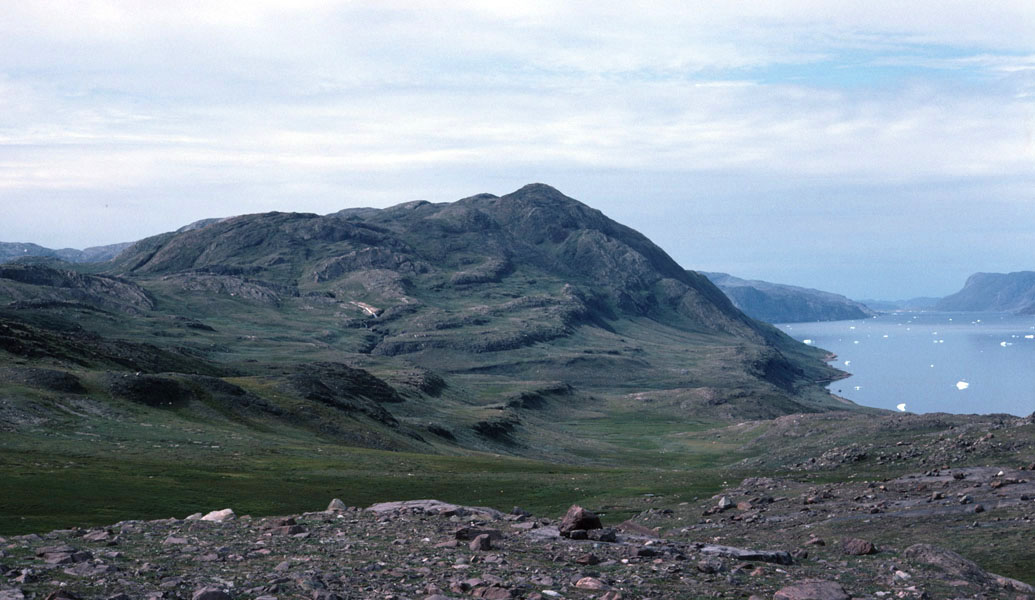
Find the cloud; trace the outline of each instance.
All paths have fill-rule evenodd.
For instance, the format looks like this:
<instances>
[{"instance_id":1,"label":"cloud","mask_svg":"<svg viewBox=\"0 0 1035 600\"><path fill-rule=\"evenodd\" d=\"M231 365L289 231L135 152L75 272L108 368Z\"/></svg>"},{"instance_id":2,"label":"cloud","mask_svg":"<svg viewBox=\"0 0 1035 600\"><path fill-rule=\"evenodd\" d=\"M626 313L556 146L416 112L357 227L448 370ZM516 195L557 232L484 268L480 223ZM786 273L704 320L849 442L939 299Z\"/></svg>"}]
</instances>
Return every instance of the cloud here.
<instances>
[{"instance_id":1,"label":"cloud","mask_svg":"<svg viewBox=\"0 0 1035 600\"><path fill-rule=\"evenodd\" d=\"M617 196L643 194L642 181L664 181L667 187L651 192L685 198L719 178L753 187L735 192L791 217L824 204L820 197L799 204L787 189L822 181L833 189L946 187L963 179L992 182L1003 203L1030 203L1035 170L1035 5L1030 2L702 2L439 2L197 2L47 1L9 3L0 9L0 193L53 211L100 202L123 207L126 220L114 239L97 227L83 245L125 239L134 223L171 228L197 218L269 209L335 211L346 196L360 203L382 205L419 196L447 200L480 190L502 192L530 180L562 181L595 192L620 210ZM30 236L39 223L26 208L0 225L0 239ZM175 202L142 216L132 211L173 198ZM52 236L86 236L69 226ZM935 200L900 199L930 207ZM975 186L971 200L983 201Z\"/></svg>"}]
</instances>

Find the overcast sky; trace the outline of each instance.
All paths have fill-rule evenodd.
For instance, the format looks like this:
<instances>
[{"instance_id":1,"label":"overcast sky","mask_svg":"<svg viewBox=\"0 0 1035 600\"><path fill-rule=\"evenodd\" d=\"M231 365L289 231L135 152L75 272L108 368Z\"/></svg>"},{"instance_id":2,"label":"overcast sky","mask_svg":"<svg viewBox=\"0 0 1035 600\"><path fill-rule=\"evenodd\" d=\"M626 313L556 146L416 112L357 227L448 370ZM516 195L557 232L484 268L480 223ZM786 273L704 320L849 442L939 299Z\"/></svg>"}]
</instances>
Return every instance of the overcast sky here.
<instances>
[{"instance_id":1,"label":"overcast sky","mask_svg":"<svg viewBox=\"0 0 1035 600\"><path fill-rule=\"evenodd\" d=\"M530 182L545 182L648 235L685 267L825 289L862 299L951 294L974 272L1035 269L1035 1L829 1L517 2L140 1L34 0L0 5L0 241L28 241L51 247L78 247L134 240L203 218L273 210L326 213L352 206L386 206L415 199L450 201L483 191L502 195Z\"/></svg>"}]
</instances>

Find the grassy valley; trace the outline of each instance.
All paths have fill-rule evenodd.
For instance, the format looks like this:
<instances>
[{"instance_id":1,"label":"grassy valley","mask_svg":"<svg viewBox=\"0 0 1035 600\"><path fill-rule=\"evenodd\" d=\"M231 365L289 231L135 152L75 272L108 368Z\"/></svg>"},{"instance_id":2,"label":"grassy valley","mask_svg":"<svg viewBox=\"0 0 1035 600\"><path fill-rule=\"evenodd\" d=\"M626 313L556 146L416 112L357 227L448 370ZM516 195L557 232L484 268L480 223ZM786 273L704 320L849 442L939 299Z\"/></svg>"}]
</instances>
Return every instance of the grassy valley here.
<instances>
[{"instance_id":1,"label":"grassy valley","mask_svg":"<svg viewBox=\"0 0 1035 600\"><path fill-rule=\"evenodd\" d=\"M420 498L556 515L575 502L591 507L613 522L636 518L652 526L663 508L695 524L714 496L750 477L780 478L801 487L881 481L938 468L990 465L1017 468L1032 461L1032 423L1007 417L900 416L859 407L827 394L822 385L842 374L824 363L825 354L739 312L707 278L679 266L645 237L538 183L503 197L479 195L450 204L412 203L382 210L351 210L327 216L274 213L214 221L137 242L111 262L74 266L49 259L25 260L0 267L0 536L110 523L127 519L176 517L231 506L241 515L304 513L336 497L351 505ZM1029 563L977 554L1009 576L1034 581ZM963 530L947 543L974 552L974 538ZM1015 545L1013 555L1032 558L1031 550Z\"/></svg>"}]
</instances>

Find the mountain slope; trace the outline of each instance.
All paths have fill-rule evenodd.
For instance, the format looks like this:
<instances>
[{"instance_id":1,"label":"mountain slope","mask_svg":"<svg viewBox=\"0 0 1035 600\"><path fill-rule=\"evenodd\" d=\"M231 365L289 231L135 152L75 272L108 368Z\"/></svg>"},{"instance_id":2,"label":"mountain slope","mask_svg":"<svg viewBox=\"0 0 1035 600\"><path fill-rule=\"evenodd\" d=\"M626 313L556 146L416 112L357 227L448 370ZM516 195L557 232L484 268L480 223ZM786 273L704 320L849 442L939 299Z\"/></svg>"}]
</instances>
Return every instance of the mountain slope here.
<instances>
[{"instance_id":1,"label":"mountain slope","mask_svg":"<svg viewBox=\"0 0 1035 600\"><path fill-rule=\"evenodd\" d=\"M384 209L352 209L329 215L266 213L211 220L139 241L93 275L75 278L52 265L18 266L0 293L17 302L4 316L23 319L44 353L34 357L8 352L28 367L74 371L91 389L118 399L118 381L100 371L122 364L136 376L159 377L137 383L174 399L172 406L200 417L212 410L233 415L245 427L291 427L354 444L434 453L484 450L529 456L595 457L608 455L593 440L572 438L559 423L572 419L624 419L647 412L662 420L760 418L841 407L815 384L837 375L821 361L822 354L743 314L704 276L685 270L644 236L546 185L534 184L502 197L483 194L448 203L412 202ZM203 364L186 370L157 368L138 357L144 343ZM397 401L371 404L369 390L382 388L361 377L342 376L343 369L359 369L397 392ZM194 374L217 374L244 391L213 396ZM120 364L106 349L91 360L90 348L111 348L93 340L118 340L130 358ZM53 346L64 338L70 346L66 353Z\"/></svg>"},{"instance_id":2,"label":"mountain slope","mask_svg":"<svg viewBox=\"0 0 1035 600\"><path fill-rule=\"evenodd\" d=\"M867 318L876 314L865 305L840 295L818 290L754 280L746 280L723 273L703 273L729 297L735 306L753 318L770 323L843 320Z\"/></svg>"},{"instance_id":3,"label":"mountain slope","mask_svg":"<svg viewBox=\"0 0 1035 600\"><path fill-rule=\"evenodd\" d=\"M950 311L979 311L1012 312L1023 314L1035 314L1035 272L1029 271L1006 273L976 273L968 278L963 288L958 292L942 299L935 306L935 310Z\"/></svg>"}]
</instances>

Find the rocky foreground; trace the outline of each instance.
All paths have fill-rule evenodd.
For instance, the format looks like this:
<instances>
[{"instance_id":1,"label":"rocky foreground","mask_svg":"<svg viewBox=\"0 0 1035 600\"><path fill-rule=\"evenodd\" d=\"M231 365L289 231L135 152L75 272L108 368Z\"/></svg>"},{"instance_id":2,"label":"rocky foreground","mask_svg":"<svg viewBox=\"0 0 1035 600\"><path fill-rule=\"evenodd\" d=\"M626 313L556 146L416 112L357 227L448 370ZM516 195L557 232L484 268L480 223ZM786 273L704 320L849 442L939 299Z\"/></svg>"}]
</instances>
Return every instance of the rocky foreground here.
<instances>
[{"instance_id":1,"label":"rocky foreground","mask_svg":"<svg viewBox=\"0 0 1035 600\"><path fill-rule=\"evenodd\" d=\"M1031 533L1035 508L1035 484L1025 478L1031 471L985 468L928 471L883 482L817 485L756 477L699 504L684 503L673 509L648 509L633 519L613 524L578 506L559 519L538 518L516 508L510 515L485 507L464 507L431 500L385 503L358 510L334 500L326 511L286 517L238 517L229 509L177 519L122 522L106 528L65 530L0 539L0 600L45 599L304 599L323 600L360 598L440 600L444 598L536 599L549 598L772 598L776 600L835 600L853 598L1035 598L1035 589L1022 582L993 574L956 553L932 543L877 543L860 535L894 531L891 541L909 539L909 529L941 531L948 542L958 527Z\"/></svg>"}]
</instances>

